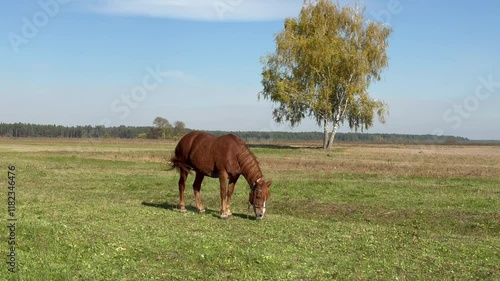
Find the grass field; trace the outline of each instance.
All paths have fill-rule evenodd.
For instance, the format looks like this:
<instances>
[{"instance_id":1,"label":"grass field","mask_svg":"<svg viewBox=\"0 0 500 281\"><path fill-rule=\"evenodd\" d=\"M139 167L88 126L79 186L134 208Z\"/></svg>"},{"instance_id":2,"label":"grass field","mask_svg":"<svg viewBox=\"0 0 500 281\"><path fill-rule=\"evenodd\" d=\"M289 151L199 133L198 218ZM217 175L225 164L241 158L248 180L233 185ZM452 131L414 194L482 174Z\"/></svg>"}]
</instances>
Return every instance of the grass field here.
<instances>
[{"instance_id":1,"label":"grass field","mask_svg":"<svg viewBox=\"0 0 500 281\"><path fill-rule=\"evenodd\" d=\"M11 280L500 280L500 146L365 145L341 144L331 151L291 146L251 145L267 179L273 180L266 218L260 222L247 217L248 186L242 178L236 186L232 207L234 216L227 220L218 219L220 199L217 179L205 179L201 195L208 213L196 214L192 188L186 189L187 214L181 214L178 209L177 172L167 170L167 161L176 143L129 140L0 139L0 147L2 235L0 251L6 262L9 253L7 219L8 166L14 165L16 169L16 273L9 273L9 264L2 262L0 279ZM190 175L189 186L194 181Z\"/></svg>"}]
</instances>

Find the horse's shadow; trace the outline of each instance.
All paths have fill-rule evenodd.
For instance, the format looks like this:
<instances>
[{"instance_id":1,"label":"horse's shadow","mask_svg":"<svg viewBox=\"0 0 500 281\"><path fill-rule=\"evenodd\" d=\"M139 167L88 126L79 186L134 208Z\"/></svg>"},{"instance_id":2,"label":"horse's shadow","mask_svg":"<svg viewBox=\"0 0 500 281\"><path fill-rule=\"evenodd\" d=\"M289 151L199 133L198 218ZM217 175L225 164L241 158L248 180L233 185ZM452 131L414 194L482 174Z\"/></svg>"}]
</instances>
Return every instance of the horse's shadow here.
<instances>
[{"instance_id":1,"label":"horse's shadow","mask_svg":"<svg viewBox=\"0 0 500 281\"><path fill-rule=\"evenodd\" d=\"M163 209L167 210L176 211L180 213L180 210L177 204L173 204L166 202L162 203L144 202L144 200L141 204L145 206ZM232 216L235 217L252 220L256 220L255 216L249 214L233 213ZM220 211L211 209L205 208L205 214L211 215L218 218L220 217ZM186 206L187 211L190 212L198 213L198 211L196 207L191 205L187 205L189 206Z\"/></svg>"}]
</instances>

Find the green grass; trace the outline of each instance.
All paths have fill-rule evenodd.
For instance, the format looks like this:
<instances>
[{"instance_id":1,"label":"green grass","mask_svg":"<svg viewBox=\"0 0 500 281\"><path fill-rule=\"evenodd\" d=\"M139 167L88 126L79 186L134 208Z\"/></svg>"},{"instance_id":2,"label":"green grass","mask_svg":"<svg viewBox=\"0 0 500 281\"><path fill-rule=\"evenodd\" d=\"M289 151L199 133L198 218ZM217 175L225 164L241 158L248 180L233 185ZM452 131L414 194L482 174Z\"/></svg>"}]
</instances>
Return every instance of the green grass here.
<instances>
[{"instance_id":1,"label":"green grass","mask_svg":"<svg viewBox=\"0 0 500 281\"><path fill-rule=\"evenodd\" d=\"M81 143L66 141L27 140L21 141L3 139L0 143L0 168L5 176L9 163L17 166L17 273L10 274L4 262L0 274L0 279L13 280L496 280L500 279L500 179L488 177L431 176L396 173L337 172L333 170L317 171L307 167L283 166L270 169L279 159L309 158L313 161L362 160L349 148L341 148L328 153L315 149L252 148L260 161L266 177L273 180L271 199L265 220L247 219L247 183L241 178L236 187L232 207L234 216L227 220L218 219L219 201L218 180L206 179L202 188L202 198L208 213L196 214L192 188L186 188L187 215L178 212L177 172L168 170L164 159L170 155L174 144L146 142L114 142ZM8 248L5 230L0 249L4 258ZM7 196L5 187L1 197ZM194 177L189 177L190 186Z\"/></svg>"}]
</instances>

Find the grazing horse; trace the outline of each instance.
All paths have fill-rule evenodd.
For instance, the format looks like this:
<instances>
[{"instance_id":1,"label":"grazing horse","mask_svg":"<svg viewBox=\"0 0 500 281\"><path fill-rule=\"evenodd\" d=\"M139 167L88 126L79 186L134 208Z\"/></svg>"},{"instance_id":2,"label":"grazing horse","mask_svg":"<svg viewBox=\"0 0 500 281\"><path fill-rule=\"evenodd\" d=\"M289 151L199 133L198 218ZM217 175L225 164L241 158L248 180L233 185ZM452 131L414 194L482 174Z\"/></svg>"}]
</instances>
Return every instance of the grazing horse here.
<instances>
[{"instance_id":1,"label":"grazing horse","mask_svg":"<svg viewBox=\"0 0 500 281\"><path fill-rule=\"evenodd\" d=\"M270 196L270 190L271 182L265 182L258 162L253 154L242 140L232 134L216 137L207 133L196 131L187 134L181 138L175 149L175 153L169 163L180 171L180 178L178 183L179 191L179 205L182 212L186 212L184 197L185 184L188 175L193 169L195 172L195 179L193 187L197 208L200 213L205 212L200 195L201 184L205 176L215 178L219 178L220 186L221 210L221 218L227 218L232 215L230 207L231 199L235 185L240 175L244 176L250 186L249 201L249 205L252 205L257 219L263 219L266 209L266 201Z\"/></svg>"}]
</instances>

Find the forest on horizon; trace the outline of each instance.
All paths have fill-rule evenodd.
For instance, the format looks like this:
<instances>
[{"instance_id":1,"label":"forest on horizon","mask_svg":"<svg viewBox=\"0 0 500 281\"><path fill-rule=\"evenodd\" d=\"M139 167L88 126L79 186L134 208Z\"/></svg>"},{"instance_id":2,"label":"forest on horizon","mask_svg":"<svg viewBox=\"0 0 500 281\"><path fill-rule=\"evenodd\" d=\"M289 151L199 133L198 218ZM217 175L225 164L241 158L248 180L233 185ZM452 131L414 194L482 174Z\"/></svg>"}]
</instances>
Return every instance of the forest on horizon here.
<instances>
[{"instance_id":1,"label":"forest on horizon","mask_svg":"<svg viewBox=\"0 0 500 281\"><path fill-rule=\"evenodd\" d=\"M131 139L133 138L152 139L168 139L177 140L183 135L195 129L185 128L184 122L176 121L174 127L167 122L166 125L155 123L155 126L120 126L110 127L85 125L87 126L76 126L46 125L23 123L0 123L0 137L29 138L115 138ZM349 133L338 133L335 138L335 142L361 142L384 143L445 143L449 144L484 143L500 143L500 141L477 141L462 137L456 136L440 136L428 134L424 135L408 134L357 133L351 132ZM230 133L234 134L247 141L321 141L323 137L323 132L296 132L274 131L219 131L201 130L218 136Z\"/></svg>"}]
</instances>

